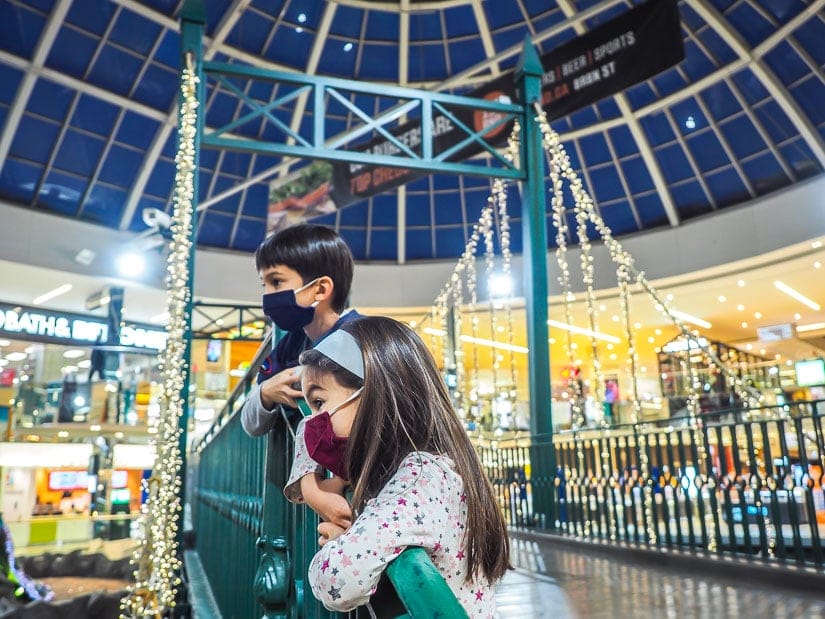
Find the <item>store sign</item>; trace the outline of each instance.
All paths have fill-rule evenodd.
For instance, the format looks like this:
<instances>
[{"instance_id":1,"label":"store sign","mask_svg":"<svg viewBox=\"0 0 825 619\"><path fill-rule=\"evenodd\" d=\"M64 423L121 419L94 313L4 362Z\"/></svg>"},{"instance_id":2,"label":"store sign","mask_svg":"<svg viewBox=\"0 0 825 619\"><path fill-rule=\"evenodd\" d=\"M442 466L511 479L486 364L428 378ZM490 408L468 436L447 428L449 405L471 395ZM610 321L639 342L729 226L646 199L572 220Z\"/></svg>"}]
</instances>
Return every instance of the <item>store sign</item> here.
<instances>
[{"instance_id":1,"label":"store sign","mask_svg":"<svg viewBox=\"0 0 825 619\"><path fill-rule=\"evenodd\" d=\"M794 338L794 329L793 325L789 323L774 325L757 328L757 333L758 339L762 342L774 342Z\"/></svg>"},{"instance_id":2,"label":"store sign","mask_svg":"<svg viewBox=\"0 0 825 619\"><path fill-rule=\"evenodd\" d=\"M75 345L93 344L107 341L109 328L106 321L89 316L74 314L52 312L36 308L0 304L0 333L37 341L54 342ZM160 350L165 347L167 336L165 331L134 325L127 325L121 328L119 345L139 348Z\"/></svg>"}]
</instances>

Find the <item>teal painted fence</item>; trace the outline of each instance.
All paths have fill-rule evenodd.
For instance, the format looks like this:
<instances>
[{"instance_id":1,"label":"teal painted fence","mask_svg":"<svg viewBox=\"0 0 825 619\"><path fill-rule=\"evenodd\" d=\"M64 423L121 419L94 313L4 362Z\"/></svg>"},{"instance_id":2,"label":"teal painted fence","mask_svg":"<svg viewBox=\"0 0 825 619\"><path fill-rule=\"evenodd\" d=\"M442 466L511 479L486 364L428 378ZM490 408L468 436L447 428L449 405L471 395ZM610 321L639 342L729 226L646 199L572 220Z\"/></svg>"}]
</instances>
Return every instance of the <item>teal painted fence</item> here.
<instances>
[{"instance_id":1,"label":"teal painted fence","mask_svg":"<svg viewBox=\"0 0 825 619\"><path fill-rule=\"evenodd\" d=\"M589 428L557 433L551 441L526 439L521 446L478 448L478 453L510 526L544 529L564 535L606 543L628 543L656 549L683 548L701 554L743 558L780 565L808 566L821 572L825 566L822 542L825 532L825 400L715 411L695 417L672 418L604 428ZM555 476L535 474L535 459L554 451L557 463ZM538 496L549 496L555 506L556 519L549 523L536 508Z\"/></svg>"}]
</instances>

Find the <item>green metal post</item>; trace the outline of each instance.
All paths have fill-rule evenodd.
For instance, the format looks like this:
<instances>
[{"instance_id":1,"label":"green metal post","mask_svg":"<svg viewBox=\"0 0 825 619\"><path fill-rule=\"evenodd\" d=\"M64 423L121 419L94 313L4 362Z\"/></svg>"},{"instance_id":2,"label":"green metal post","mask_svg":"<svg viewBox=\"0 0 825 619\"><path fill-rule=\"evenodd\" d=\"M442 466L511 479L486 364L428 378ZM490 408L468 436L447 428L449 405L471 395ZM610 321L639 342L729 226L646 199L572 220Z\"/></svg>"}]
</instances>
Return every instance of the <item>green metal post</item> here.
<instances>
[{"instance_id":1,"label":"green metal post","mask_svg":"<svg viewBox=\"0 0 825 619\"><path fill-rule=\"evenodd\" d=\"M533 104L541 98L541 79L544 72L539 56L528 37L515 74L520 103L525 107L522 122L522 168L526 175L522 190L523 266L527 329L529 393L530 401L530 425L534 443L550 443L545 448L532 450L531 475L533 481L535 513L544 526L555 527L555 455L552 443L552 430L548 320L547 238L542 135L536 122Z\"/></svg>"},{"instance_id":2,"label":"green metal post","mask_svg":"<svg viewBox=\"0 0 825 619\"><path fill-rule=\"evenodd\" d=\"M180 14L181 24L181 68L186 67L187 55L192 55L199 80L197 91L197 99L200 105L197 112L196 131L194 149L194 171L192 205L192 216L188 233L191 240L191 246L188 261L188 274L186 282L186 302L184 335L186 342L181 391L182 413L179 422L180 431L179 446L181 460L180 477L180 496L185 505L187 498L187 461L186 454L188 421L190 416L190 387L191 367L192 317L196 236L197 202L198 198L200 141L203 132L204 112L202 106L205 99L205 94L202 64L202 43L204 26L206 22L205 10L203 0L186 0ZM178 543L182 541L183 526L179 526Z\"/></svg>"}]
</instances>

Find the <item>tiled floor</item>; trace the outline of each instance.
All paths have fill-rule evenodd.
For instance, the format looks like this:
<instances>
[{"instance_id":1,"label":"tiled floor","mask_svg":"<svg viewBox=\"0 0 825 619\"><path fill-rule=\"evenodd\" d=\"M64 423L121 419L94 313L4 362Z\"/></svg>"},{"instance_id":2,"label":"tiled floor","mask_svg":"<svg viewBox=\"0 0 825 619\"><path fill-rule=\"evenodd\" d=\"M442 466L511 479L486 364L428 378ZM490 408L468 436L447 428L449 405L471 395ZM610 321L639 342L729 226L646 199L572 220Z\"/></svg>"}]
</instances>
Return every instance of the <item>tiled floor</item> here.
<instances>
[{"instance_id":1,"label":"tiled floor","mask_svg":"<svg viewBox=\"0 0 825 619\"><path fill-rule=\"evenodd\" d=\"M497 604L501 619L526 619L548 617L555 619L717 619L825 619L825 591L817 596L768 588L760 584L750 588L740 580L723 581L716 577L704 577L638 562L617 560L613 556L596 554L543 540L512 539L512 562L516 568L505 577L497 590Z\"/></svg>"}]
</instances>

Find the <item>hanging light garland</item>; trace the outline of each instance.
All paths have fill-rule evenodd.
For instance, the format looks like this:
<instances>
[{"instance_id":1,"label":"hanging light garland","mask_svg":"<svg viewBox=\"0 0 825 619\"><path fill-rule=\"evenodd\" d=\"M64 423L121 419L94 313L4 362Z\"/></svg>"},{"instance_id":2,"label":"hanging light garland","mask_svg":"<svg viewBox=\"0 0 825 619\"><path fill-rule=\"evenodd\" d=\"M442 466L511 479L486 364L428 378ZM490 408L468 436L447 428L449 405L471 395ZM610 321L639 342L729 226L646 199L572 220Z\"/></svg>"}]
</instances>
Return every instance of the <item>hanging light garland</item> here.
<instances>
[{"instance_id":1,"label":"hanging light garland","mask_svg":"<svg viewBox=\"0 0 825 619\"><path fill-rule=\"evenodd\" d=\"M489 197L472 229L463 252L448 279L439 292L430 311L431 316L441 317L442 331L449 333L447 324L450 307L455 312L454 323L455 340L453 344L457 383L455 395L466 404L464 379L466 371L461 343L462 311L465 301L464 291L466 286L472 312L471 323L472 337L476 342L479 325L476 311L478 296L477 270L475 263L480 243L484 242L485 271L488 277L495 272L495 237L498 233L502 257L502 275L509 278L511 270L510 233L505 184L497 178ZM510 161L515 161L519 151L518 133L520 129L517 122L509 138L505 157ZM491 301L491 341L495 341L498 330L498 308ZM493 375L493 384L497 386L499 365L496 348L491 347L491 364ZM501 303L506 312L508 325L512 327L512 304L510 294ZM474 345L473 354L473 373L477 380L473 388L478 393L478 355ZM516 384L514 359L511 346L510 366L512 385ZM508 391L508 398L515 399L515 388ZM445 350L445 367L450 364L449 356ZM510 327L508 337L512 346L513 333Z\"/></svg>"},{"instance_id":2,"label":"hanging light garland","mask_svg":"<svg viewBox=\"0 0 825 619\"><path fill-rule=\"evenodd\" d=\"M496 179L497 184L494 188L497 197L500 251L501 251L501 268L502 274L506 281L510 281L512 273L511 268L512 256L510 246L510 219L507 207L507 195L503 181ZM514 415L517 396L517 381L515 363L514 331L512 327L513 322L512 309L512 294L507 294L503 300L508 328L507 333L509 348L509 361L511 390L509 399ZM508 145L505 157L511 162L516 161L519 153L519 143L520 127L519 123L515 121L513 129L508 139Z\"/></svg>"},{"instance_id":3,"label":"hanging light garland","mask_svg":"<svg viewBox=\"0 0 825 619\"><path fill-rule=\"evenodd\" d=\"M189 52L185 58L185 67L182 72L178 151L176 157L176 168L172 236L167 264L167 310L169 318L166 328L168 336L166 348L160 353L159 362L163 390L160 399L160 411L157 430L158 439L155 444L156 459L149 485L149 498L144 507L144 537L133 557L135 581L121 603L122 617L130 619L142 617L159 617L174 608L181 566L177 541L181 508L181 490L180 469L182 461L179 445L180 431L179 422L186 405L183 398L184 378L187 371L186 348L187 313L190 301L189 264L192 244L190 233L193 215L196 152L195 141L197 130L197 88L199 81L195 68L194 56Z\"/></svg>"},{"instance_id":4,"label":"hanging light garland","mask_svg":"<svg viewBox=\"0 0 825 619\"><path fill-rule=\"evenodd\" d=\"M572 304L574 297L571 288L571 282L569 266L567 259L567 239L569 231L563 199L562 184L559 168L551 163L550 170L552 198L551 196L552 218L556 231L556 246L555 256L559 271L558 280L561 286L566 325L573 324L572 315ZM585 422L582 405L582 388L578 380L571 376L567 386L568 399L571 403L571 423L574 430L583 426ZM565 351L571 372L576 365L572 345L572 331L565 331Z\"/></svg>"}]
</instances>

